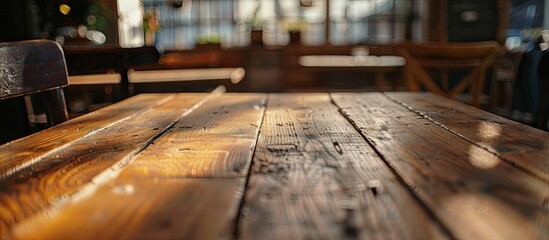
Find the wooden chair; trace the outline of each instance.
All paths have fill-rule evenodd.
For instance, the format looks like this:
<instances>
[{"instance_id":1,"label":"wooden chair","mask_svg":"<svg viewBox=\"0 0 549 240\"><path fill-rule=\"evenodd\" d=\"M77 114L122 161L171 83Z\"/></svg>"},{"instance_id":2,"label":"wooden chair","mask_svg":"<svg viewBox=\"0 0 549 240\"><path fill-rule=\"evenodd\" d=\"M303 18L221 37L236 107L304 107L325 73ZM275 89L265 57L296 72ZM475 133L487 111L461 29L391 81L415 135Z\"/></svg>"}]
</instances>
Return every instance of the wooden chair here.
<instances>
[{"instance_id":1,"label":"wooden chair","mask_svg":"<svg viewBox=\"0 0 549 240\"><path fill-rule=\"evenodd\" d=\"M405 72L404 76L406 87L411 91L419 91L422 85L428 91L451 98L455 98L469 87L472 99L470 103L478 108L484 83L486 70L493 62L499 49L499 44L494 41L467 43L424 42L421 43L407 41L397 44L397 48L400 54L406 59ZM451 87L448 78L448 70L468 70L468 72L458 83ZM440 84L432 76L433 70L439 73L440 77Z\"/></svg>"},{"instance_id":2,"label":"wooden chair","mask_svg":"<svg viewBox=\"0 0 549 240\"><path fill-rule=\"evenodd\" d=\"M504 116L509 116L512 108L513 89L519 67L523 56L524 50L520 48L515 48L506 51L499 55L495 63L496 63L494 68L492 81L491 102L492 111Z\"/></svg>"},{"instance_id":3,"label":"wooden chair","mask_svg":"<svg viewBox=\"0 0 549 240\"><path fill-rule=\"evenodd\" d=\"M61 87L68 85L67 70L64 55L60 45L53 41L41 40L0 43L0 101L4 102L17 97L27 96L32 94L44 102L45 112L47 120L47 125L52 126L62 122L68 120L67 110L63 91ZM29 110L29 120L33 117L32 112L32 106ZM9 113L3 112L4 117L9 116Z\"/></svg>"}]
</instances>

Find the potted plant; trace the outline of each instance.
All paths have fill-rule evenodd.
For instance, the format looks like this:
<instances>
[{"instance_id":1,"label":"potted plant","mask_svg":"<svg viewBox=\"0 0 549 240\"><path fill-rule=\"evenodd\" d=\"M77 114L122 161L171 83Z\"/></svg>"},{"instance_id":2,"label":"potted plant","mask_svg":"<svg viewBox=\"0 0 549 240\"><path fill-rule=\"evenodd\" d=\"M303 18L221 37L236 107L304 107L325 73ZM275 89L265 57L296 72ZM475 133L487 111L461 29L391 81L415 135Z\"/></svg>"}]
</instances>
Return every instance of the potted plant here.
<instances>
[{"instance_id":1,"label":"potted plant","mask_svg":"<svg viewBox=\"0 0 549 240\"><path fill-rule=\"evenodd\" d=\"M263 33L263 29L264 21L261 17L259 13L261 8L261 2L259 2L259 3L256 7L252 16L247 22L247 24L251 31L251 43L254 44L262 44L263 40L262 41Z\"/></svg>"},{"instance_id":2,"label":"potted plant","mask_svg":"<svg viewBox=\"0 0 549 240\"><path fill-rule=\"evenodd\" d=\"M157 12L156 8L149 9L151 10L146 11L143 17L143 27L145 34L145 45L150 46L156 45L155 44L155 35L160 29L160 25L157 16Z\"/></svg>"},{"instance_id":3,"label":"potted plant","mask_svg":"<svg viewBox=\"0 0 549 240\"><path fill-rule=\"evenodd\" d=\"M284 28L289 35L290 41L290 43L300 43L301 34L301 30L304 28L305 24L303 20L294 20L292 21L288 21L284 22Z\"/></svg>"}]
</instances>

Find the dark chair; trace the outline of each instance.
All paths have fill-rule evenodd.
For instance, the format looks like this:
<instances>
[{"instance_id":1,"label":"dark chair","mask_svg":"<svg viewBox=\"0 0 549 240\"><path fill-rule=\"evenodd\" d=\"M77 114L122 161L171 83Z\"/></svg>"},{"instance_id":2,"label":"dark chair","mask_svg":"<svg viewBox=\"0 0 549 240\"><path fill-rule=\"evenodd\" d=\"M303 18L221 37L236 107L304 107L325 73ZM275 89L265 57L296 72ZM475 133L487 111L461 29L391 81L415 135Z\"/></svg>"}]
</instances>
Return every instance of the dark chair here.
<instances>
[{"instance_id":1,"label":"dark chair","mask_svg":"<svg viewBox=\"0 0 549 240\"><path fill-rule=\"evenodd\" d=\"M68 85L67 70L64 55L60 45L55 42L46 40L32 40L26 41L0 43L0 104L3 118L1 121L2 136L0 141L6 141L23 135L20 130L15 134L6 134L7 131L13 133L14 126L9 125L11 116L10 109L25 109L25 104L18 104L23 101L13 100L17 98L25 99L29 122L33 122L34 118L40 114L39 112L34 112L33 107L30 103L31 95L33 98L33 102L43 106L47 126L52 126L62 122L68 120L68 116L62 87ZM28 128L26 132L28 134Z\"/></svg>"}]
</instances>

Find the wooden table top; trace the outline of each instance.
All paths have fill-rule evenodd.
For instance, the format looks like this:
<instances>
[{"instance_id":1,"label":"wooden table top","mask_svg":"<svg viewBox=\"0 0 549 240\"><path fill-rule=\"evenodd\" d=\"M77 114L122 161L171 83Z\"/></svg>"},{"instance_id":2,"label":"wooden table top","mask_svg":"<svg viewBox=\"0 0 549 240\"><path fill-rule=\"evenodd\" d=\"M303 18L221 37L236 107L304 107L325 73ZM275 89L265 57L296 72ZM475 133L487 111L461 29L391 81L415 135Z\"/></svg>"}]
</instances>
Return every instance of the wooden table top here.
<instances>
[{"instance_id":1,"label":"wooden table top","mask_svg":"<svg viewBox=\"0 0 549 240\"><path fill-rule=\"evenodd\" d=\"M128 72L128 78L130 83L150 83L173 82L196 81L221 80L230 80L231 83L236 84L240 82L244 78L245 74L244 68L208 68L186 69L177 69L155 70L141 70L135 71L131 69Z\"/></svg>"},{"instance_id":2,"label":"wooden table top","mask_svg":"<svg viewBox=\"0 0 549 240\"><path fill-rule=\"evenodd\" d=\"M259 94L251 93L181 94L142 94L22 139L0 146L0 239L350 239L549 239L549 134L445 98L426 93L339 93Z\"/></svg>"},{"instance_id":3,"label":"wooden table top","mask_svg":"<svg viewBox=\"0 0 549 240\"><path fill-rule=\"evenodd\" d=\"M385 68L390 69L398 69L405 65L405 60L403 57L390 55L379 56L369 55L362 56L342 55L307 55L299 57L299 65L306 67L319 67L348 68L381 69Z\"/></svg>"}]
</instances>

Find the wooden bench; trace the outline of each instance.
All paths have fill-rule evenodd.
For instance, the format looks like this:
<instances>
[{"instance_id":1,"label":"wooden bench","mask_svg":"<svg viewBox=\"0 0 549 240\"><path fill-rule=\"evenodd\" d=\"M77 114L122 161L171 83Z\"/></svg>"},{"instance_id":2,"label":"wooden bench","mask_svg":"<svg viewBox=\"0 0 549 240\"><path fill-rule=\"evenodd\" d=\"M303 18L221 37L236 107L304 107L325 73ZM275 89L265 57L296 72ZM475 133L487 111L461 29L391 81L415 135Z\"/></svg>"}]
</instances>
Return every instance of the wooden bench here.
<instances>
[{"instance_id":1,"label":"wooden bench","mask_svg":"<svg viewBox=\"0 0 549 240\"><path fill-rule=\"evenodd\" d=\"M253 93L181 94L142 94L0 147L0 238L47 239L339 239L367 238L392 239L547 239L549 224L548 204L549 194L549 134L457 102L428 93L339 93L261 94Z\"/></svg>"}]
</instances>

